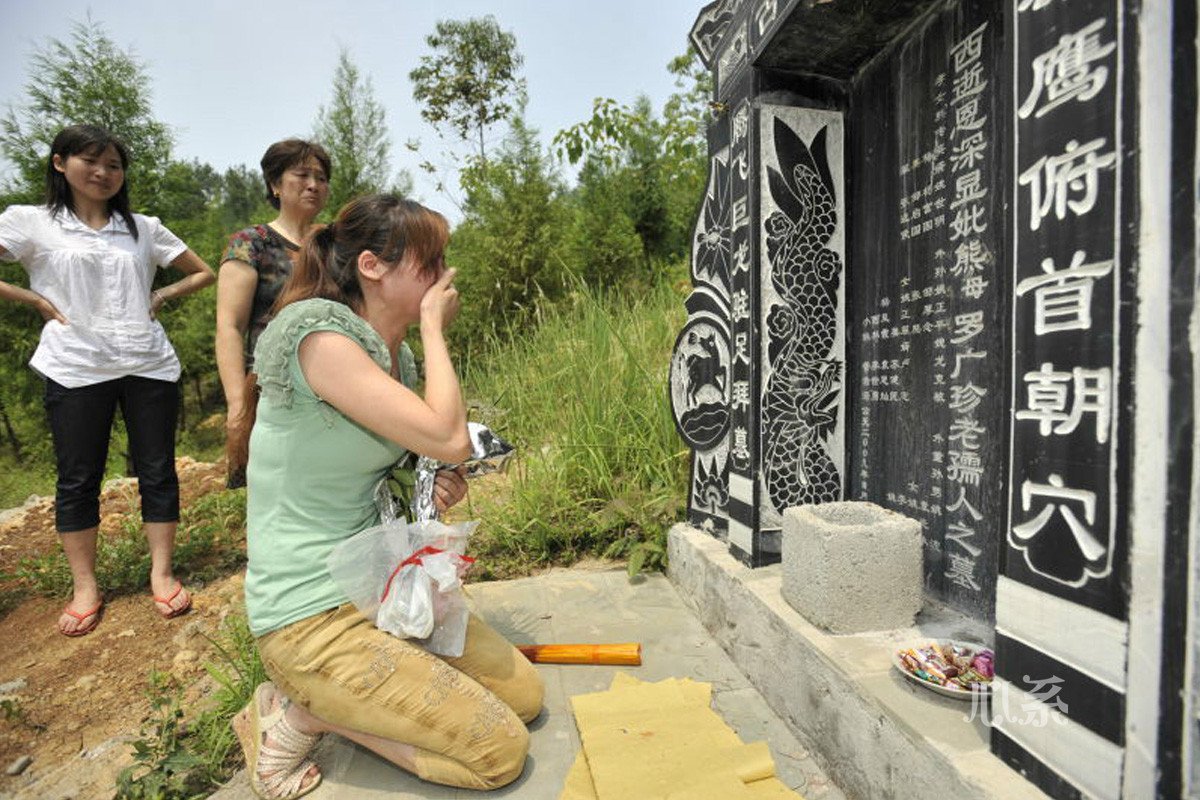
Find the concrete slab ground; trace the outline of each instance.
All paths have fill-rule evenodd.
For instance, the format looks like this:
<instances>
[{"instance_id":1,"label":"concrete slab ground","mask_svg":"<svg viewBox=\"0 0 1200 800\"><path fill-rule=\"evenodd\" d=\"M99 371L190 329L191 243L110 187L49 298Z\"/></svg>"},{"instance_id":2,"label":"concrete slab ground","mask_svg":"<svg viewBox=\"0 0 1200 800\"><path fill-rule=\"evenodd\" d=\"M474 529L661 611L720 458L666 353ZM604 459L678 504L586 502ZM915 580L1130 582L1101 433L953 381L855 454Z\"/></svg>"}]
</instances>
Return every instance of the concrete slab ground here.
<instances>
[{"instance_id":1,"label":"concrete slab ground","mask_svg":"<svg viewBox=\"0 0 1200 800\"><path fill-rule=\"evenodd\" d=\"M642 667L611 667L572 665L542 665L538 667L546 683L545 711L531 726L531 752L524 774L511 786L488 794L427 784L339 737L328 736L316 756L326 778L310 797L315 800L370 800L374 798L442 800L485 797L556 800L580 746L570 707L570 696L608 688L615 671L626 671L646 682L682 676L712 683L715 708L746 742L768 740L780 780L810 800L845 800L843 795L700 623L665 576L653 575L631 582L623 571L563 570L528 579L471 585L468 592L477 613L516 643L642 642ZM248 800L253 797L244 771L211 797L217 800Z\"/></svg>"}]
</instances>

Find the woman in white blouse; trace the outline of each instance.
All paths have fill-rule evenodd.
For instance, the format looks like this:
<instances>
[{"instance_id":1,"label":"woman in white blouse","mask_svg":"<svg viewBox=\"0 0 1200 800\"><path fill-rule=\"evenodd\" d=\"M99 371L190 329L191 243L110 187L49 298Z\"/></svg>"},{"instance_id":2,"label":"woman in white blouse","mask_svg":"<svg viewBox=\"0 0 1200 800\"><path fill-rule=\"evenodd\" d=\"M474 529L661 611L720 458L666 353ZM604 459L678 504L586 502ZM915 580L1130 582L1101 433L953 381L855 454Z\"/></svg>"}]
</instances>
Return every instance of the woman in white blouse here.
<instances>
[{"instance_id":1,"label":"woman in white blouse","mask_svg":"<svg viewBox=\"0 0 1200 800\"><path fill-rule=\"evenodd\" d=\"M10 206L0 216L0 259L21 261L29 276L29 290L0 281L0 298L33 306L46 321L30 366L46 380L45 401L57 460L56 523L73 576L74 594L59 618L58 629L66 636L81 636L94 630L102 615L103 598L95 573L100 491L115 408L120 404L139 487L143 520L151 557L150 591L159 614L169 618L187 612L192 597L173 574L171 563L179 511L178 484L174 463L174 431L177 414L180 363L156 315L163 304L210 285L216 279L210 267L156 219L131 212L125 178L129 158L123 144L106 130L88 124L67 127L55 137L47 165L47 200L44 206ZM168 264L186 275L179 281L152 291L155 269Z\"/></svg>"}]
</instances>

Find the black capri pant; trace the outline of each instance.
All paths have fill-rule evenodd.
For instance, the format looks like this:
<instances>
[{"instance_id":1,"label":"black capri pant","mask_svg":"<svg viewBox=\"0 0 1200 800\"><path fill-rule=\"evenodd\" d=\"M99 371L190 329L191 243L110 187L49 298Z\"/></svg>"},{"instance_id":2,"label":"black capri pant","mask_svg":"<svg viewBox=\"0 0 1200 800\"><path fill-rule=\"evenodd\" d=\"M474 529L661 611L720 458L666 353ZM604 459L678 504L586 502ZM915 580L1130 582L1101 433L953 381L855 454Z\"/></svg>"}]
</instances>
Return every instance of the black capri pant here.
<instances>
[{"instance_id":1,"label":"black capri pant","mask_svg":"<svg viewBox=\"0 0 1200 800\"><path fill-rule=\"evenodd\" d=\"M56 511L56 529L61 533L84 530L99 525L99 495L106 464L112 424L116 407L120 406L128 434L129 451L138 483L143 521L148 522L177 522L179 517L178 479L175 469L175 425L178 412L179 392L177 383L134 376L69 389L47 378L44 403L49 418L57 464Z\"/></svg>"}]
</instances>

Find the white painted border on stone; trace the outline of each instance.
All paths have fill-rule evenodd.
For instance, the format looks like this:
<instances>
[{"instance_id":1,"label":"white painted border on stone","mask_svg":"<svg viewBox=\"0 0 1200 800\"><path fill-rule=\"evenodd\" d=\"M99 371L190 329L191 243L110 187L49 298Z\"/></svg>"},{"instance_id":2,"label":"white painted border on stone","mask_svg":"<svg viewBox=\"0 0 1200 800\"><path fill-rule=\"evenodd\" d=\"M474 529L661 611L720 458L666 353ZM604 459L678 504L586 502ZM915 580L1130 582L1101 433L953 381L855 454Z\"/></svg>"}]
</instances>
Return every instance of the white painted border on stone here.
<instances>
[{"instance_id":1,"label":"white painted border on stone","mask_svg":"<svg viewBox=\"0 0 1200 800\"><path fill-rule=\"evenodd\" d=\"M748 554L752 552L754 532L750 527L737 520L731 513L728 520L728 542ZM753 483L751 479L730 469L729 476L729 490L730 498L741 502L751 508L753 504Z\"/></svg>"},{"instance_id":2,"label":"white painted border on stone","mask_svg":"<svg viewBox=\"0 0 1200 800\"><path fill-rule=\"evenodd\" d=\"M1015 719L1011 723L993 708L995 729L1031 753L1066 780L1089 796L1104 800L1118 800L1121 796L1122 748L1071 720L1007 681L997 678L993 685L993 697L1005 696ZM1023 718L1014 711L1027 707L1043 709L1047 715L1044 725L1022 724ZM1149 797L1153 795L1130 795L1130 797Z\"/></svg>"},{"instance_id":3,"label":"white painted border on stone","mask_svg":"<svg viewBox=\"0 0 1200 800\"><path fill-rule=\"evenodd\" d=\"M1102 613L1043 592L1001 575L997 581L996 608L996 631L1040 651L1119 692L1125 693L1127 680L1126 667L1127 624Z\"/></svg>"},{"instance_id":4,"label":"white painted border on stone","mask_svg":"<svg viewBox=\"0 0 1200 800\"><path fill-rule=\"evenodd\" d=\"M1198 660L1200 645L1200 527L1200 424L1200 392L1192 391L1193 431L1188 543L1189 581L1187 595L1187 612L1189 616L1185 656L1184 735L1182 741L1183 786L1186 796L1194 797L1200 794L1200 741L1197 737L1197 722L1200 705L1200 664ZM1189 327L1190 354L1194 380L1200 365L1200 306L1193 303ZM1200 214L1193 194L1192 201L1194 248L1200 245ZM1200 187L1200 158L1194 166L1193 185ZM1200 154L1200 126L1196 127L1193 153ZM1200 87L1200 59L1197 60L1192 80ZM1200 253L1194 249L1192 255L1195 265L1200 266Z\"/></svg>"},{"instance_id":5,"label":"white painted border on stone","mask_svg":"<svg viewBox=\"0 0 1200 800\"><path fill-rule=\"evenodd\" d=\"M1131 588L1129 610L1128 671L1138 679L1130 683L1126 704L1124 796L1130 798L1154 798L1157 787L1163 602L1163 563L1166 528L1166 487L1168 452L1169 345L1171 192L1171 48L1163 45L1171 40L1172 11L1170 3L1143 3L1137 21L1139 153L1156 155L1138 159L1139 174L1138 197L1141 225L1137 242L1138 258L1133 392L1135 441L1132 457L1132 487L1128 530Z\"/></svg>"},{"instance_id":6,"label":"white painted border on stone","mask_svg":"<svg viewBox=\"0 0 1200 800\"><path fill-rule=\"evenodd\" d=\"M748 505L752 505L753 501L753 483L751 479L743 475L735 473L731 473L729 477L729 487L730 497L740 501Z\"/></svg>"}]
</instances>

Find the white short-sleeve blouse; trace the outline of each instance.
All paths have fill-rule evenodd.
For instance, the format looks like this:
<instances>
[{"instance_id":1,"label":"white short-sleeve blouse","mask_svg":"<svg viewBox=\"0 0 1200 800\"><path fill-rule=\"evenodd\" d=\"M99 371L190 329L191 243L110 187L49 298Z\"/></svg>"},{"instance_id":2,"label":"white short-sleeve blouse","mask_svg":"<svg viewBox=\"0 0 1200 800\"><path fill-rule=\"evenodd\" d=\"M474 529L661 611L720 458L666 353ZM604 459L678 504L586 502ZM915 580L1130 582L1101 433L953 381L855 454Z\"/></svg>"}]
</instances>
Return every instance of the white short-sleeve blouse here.
<instances>
[{"instance_id":1,"label":"white short-sleeve blouse","mask_svg":"<svg viewBox=\"0 0 1200 800\"><path fill-rule=\"evenodd\" d=\"M38 373L66 387L76 388L131 375L170 381L178 380L181 371L179 360L160 323L150 317L152 283L157 267L168 265L188 248L156 218L133 214L139 235L136 241L119 215L113 214L105 227L94 231L66 209L53 216L47 207L16 205L0 213L0 246L23 265L29 276L31 289L51 301L69 322L66 326L54 320L46 322L30 365Z\"/></svg>"}]
</instances>

